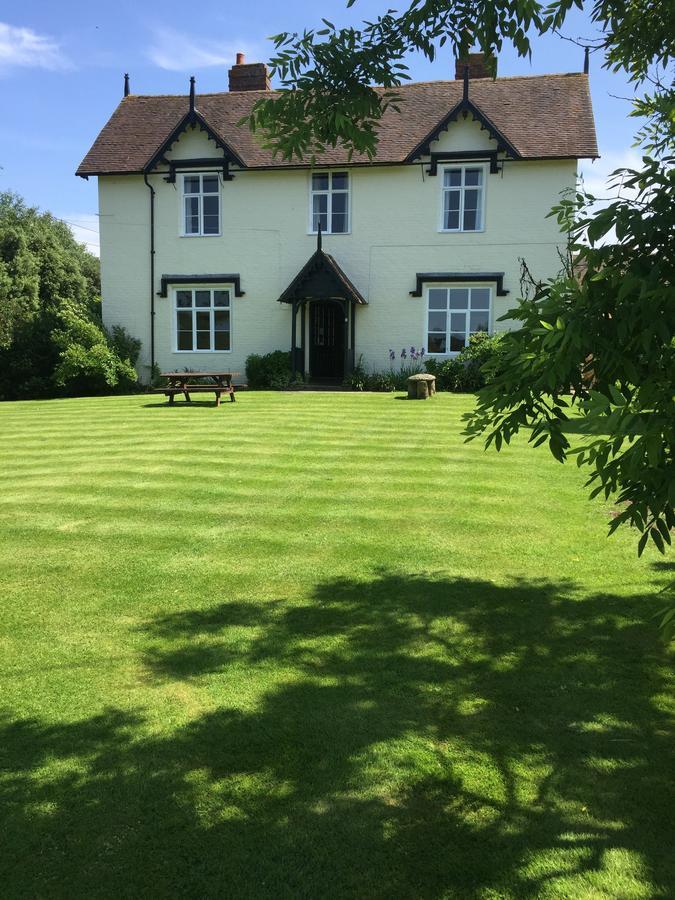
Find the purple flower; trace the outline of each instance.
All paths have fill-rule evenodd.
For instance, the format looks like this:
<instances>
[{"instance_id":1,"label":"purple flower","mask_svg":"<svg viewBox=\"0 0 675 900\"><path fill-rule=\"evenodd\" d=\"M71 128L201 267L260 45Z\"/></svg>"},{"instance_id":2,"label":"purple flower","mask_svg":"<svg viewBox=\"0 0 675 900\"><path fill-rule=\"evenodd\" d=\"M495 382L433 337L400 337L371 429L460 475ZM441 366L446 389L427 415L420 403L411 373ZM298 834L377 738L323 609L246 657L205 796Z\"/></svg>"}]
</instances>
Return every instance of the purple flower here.
<instances>
[{"instance_id":1,"label":"purple flower","mask_svg":"<svg viewBox=\"0 0 675 900\"><path fill-rule=\"evenodd\" d=\"M401 353L401 358L403 359L407 358L406 348L402 348Z\"/></svg>"},{"instance_id":2,"label":"purple flower","mask_svg":"<svg viewBox=\"0 0 675 900\"><path fill-rule=\"evenodd\" d=\"M411 357L416 358L415 353L416 355L416 351L414 346L411 346L410 349L410 353Z\"/></svg>"},{"instance_id":3,"label":"purple flower","mask_svg":"<svg viewBox=\"0 0 675 900\"><path fill-rule=\"evenodd\" d=\"M420 348L419 355L421 357L423 357L425 353L425 352L424 348Z\"/></svg>"},{"instance_id":4,"label":"purple flower","mask_svg":"<svg viewBox=\"0 0 675 900\"><path fill-rule=\"evenodd\" d=\"M392 349L390 349L389 352L389 357L391 361L395 360L395 351Z\"/></svg>"}]
</instances>

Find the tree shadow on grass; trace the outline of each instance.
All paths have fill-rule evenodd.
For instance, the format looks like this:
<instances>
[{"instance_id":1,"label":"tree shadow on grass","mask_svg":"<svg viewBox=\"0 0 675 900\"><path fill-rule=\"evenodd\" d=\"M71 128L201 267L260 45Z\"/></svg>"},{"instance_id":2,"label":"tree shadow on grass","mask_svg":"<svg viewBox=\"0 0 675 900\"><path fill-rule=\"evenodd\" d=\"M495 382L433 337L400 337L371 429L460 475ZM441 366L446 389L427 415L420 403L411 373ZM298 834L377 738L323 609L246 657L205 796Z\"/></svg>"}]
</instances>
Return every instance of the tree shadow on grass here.
<instances>
[{"instance_id":1,"label":"tree shadow on grass","mask_svg":"<svg viewBox=\"0 0 675 900\"><path fill-rule=\"evenodd\" d=\"M436 898L447 897L666 896L673 879L672 727L657 703L667 672L654 632L644 624L646 598L578 597L572 584L518 583L503 588L481 580L402 577L384 573L368 582L338 580L318 585L310 602L231 602L164 616L147 623L145 663L150 680L216 692L223 705L179 727L153 731L143 715L112 710L89 720L65 724L7 720L0 733L5 851L0 877L8 896L108 896ZM240 701L250 684L254 700Z\"/></svg>"}]
</instances>

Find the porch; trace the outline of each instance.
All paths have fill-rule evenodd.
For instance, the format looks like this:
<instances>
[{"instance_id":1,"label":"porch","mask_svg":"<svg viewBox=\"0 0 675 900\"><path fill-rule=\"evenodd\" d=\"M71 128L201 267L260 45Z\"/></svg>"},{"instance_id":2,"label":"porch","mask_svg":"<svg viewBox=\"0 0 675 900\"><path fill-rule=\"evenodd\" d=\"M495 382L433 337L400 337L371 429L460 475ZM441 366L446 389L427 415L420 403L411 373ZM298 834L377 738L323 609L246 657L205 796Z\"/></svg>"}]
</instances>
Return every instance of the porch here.
<instances>
[{"instance_id":1,"label":"porch","mask_svg":"<svg viewBox=\"0 0 675 900\"><path fill-rule=\"evenodd\" d=\"M356 307L366 306L367 302L333 257L322 250L321 232L317 238L317 249L279 298L279 302L291 305L291 364L294 378L298 374L318 382L340 384L354 369L356 341Z\"/></svg>"}]
</instances>

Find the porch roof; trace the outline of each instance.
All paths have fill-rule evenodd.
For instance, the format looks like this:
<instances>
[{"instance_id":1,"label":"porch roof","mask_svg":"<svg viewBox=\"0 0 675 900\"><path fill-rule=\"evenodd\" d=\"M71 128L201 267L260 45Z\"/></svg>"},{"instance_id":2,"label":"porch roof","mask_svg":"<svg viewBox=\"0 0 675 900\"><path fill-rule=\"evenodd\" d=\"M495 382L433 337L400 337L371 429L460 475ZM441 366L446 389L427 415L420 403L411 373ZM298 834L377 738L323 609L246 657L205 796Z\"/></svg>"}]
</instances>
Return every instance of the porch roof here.
<instances>
[{"instance_id":1,"label":"porch roof","mask_svg":"<svg viewBox=\"0 0 675 900\"><path fill-rule=\"evenodd\" d=\"M351 281L334 258L322 250L319 236L317 249L277 300L284 303L291 303L314 299L339 299L358 305L367 305L367 301Z\"/></svg>"}]
</instances>

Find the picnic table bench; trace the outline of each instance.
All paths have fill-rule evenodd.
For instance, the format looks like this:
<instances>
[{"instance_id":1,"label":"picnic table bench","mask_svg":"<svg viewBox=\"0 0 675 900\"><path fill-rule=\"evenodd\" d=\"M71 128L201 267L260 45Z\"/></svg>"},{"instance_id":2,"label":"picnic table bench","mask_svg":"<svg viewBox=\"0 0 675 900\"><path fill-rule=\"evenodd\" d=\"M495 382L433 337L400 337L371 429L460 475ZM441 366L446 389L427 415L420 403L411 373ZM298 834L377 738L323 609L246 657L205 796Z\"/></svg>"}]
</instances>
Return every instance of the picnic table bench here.
<instances>
[{"instance_id":1,"label":"picnic table bench","mask_svg":"<svg viewBox=\"0 0 675 900\"><path fill-rule=\"evenodd\" d=\"M174 404L174 399L177 394L183 394L186 402L191 402L191 393L215 393L216 405L219 407L222 393L229 394L231 402L235 402L235 396L232 378L239 373L233 372L164 372L160 374L169 381L167 386L153 389L154 393L162 393L169 398L169 405ZM211 383L192 383L190 379L207 378L211 379Z\"/></svg>"}]
</instances>

